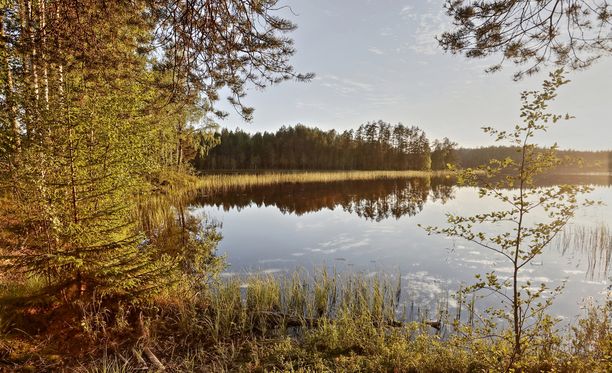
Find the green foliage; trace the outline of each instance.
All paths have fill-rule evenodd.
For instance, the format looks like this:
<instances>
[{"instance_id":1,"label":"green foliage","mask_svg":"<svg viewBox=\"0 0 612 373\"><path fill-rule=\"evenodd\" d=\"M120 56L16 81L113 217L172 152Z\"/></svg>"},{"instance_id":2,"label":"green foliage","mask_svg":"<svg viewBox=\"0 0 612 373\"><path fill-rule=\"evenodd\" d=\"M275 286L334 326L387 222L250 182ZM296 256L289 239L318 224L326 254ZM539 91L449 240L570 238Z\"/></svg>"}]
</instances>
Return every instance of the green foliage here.
<instances>
[{"instance_id":1,"label":"green foliage","mask_svg":"<svg viewBox=\"0 0 612 373\"><path fill-rule=\"evenodd\" d=\"M219 89L227 88L231 93L230 101L248 119L253 111L241 103L248 83L261 87L288 79L308 80L311 75L295 74L288 60L294 52L287 34L295 28L291 22L277 16L276 1L253 2L228 0L207 2L207 6L171 1L99 2L95 0L80 2L42 0L8 2L0 11L0 106L0 192L3 203L0 207L0 264L13 282L35 277L46 283L41 292L68 302L95 294L102 296L137 297L186 279L195 288L210 269L219 267L212 255L219 236L213 227L200 228L199 221L179 206L154 228L140 221L139 207L143 196L168 187L154 182L170 169L180 174L190 171L189 162L205 155L218 143L213 118L226 115L215 109Z\"/></svg>"},{"instance_id":2,"label":"green foliage","mask_svg":"<svg viewBox=\"0 0 612 373\"><path fill-rule=\"evenodd\" d=\"M481 325L476 331L482 335L495 336L510 343L512 347L505 358L509 367L517 366L522 355L529 349L540 351L544 346L537 342L546 339L541 335L553 332L554 320L544 313L563 286L549 290L545 284L533 284L530 280L520 281L521 270L542 252L563 229L579 207L593 205L593 201L581 199L580 195L591 190L589 186L563 185L547 187L535 187L535 178L558 165L561 161L556 152L556 144L548 149L538 149L532 141L537 132L545 132L549 126L563 119L570 119L570 115L558 115L547 112L548 103L556 97L556 90L567 82L564 78L562 70L557 70L543 83L541 91L530 91L522 93L521 124L516 125L512 131L502 131L487 127L483 130L499 141L505 141L516 147L519 154L518 161L511 158L493 159L487 164L475 169L467 169L460 174L460 181L478 188L479 196L500 202L507 208L468 216L447 214L449 226L445 228L427 227L427 233L461 238L502 256L512 265L513 271L511 278L501 278L494 270L484 275L477 275L475 283L465 288L464 293L485 291L489 294L495 294L503 306L488 308ZM510 329L499 328L497 319L505 321ZM532 218L537 213L542 217Z\"/></svg>"},{"instance_id":3,"label":"green foliage","mask_svg":"<svg viewBox=\"0 0 612 373\"><path fill-rule=\"evenodd\" d=\"M587 0L572 1L558 0L550 2L541 1L483 0L474 1L458 0L447 0L445 5L448 15L454 19L453 30L445 32L438 39L441 46L446 50L455 53L463 53L470 58L480 58L497 54L501 55L501 62L488 68L487 72L500 70L504 62L510 61L517 65L528 65L515 73L515 79L538 72L547 63L579 69L586 68L599 58L612 53L612 44L608 34L612 20L612 6L606 2Z\"/></svg>"},{"instance_id":4,"label":"green foliage","mask_svg":"<svg viewBox=\"0 0 612 373\"><path fill-rule=\"evenodd\" d=\"M201 158L196 161L196 167L201 170L268 169L322 170L327 169L344 170L445 170L447 163L455 163L451 153L456 145L447 139L444 143L444 151L435 153L439 161L432 167L430 143L424 132L417 127L407 127L401 124L393 125L382 121L364 123L358 129L338 133L334 130L326 131L301 125L290 127L283 127L275 133L260 133L250 134L240 130L232 131L223 129L219 135L220 144L211 150L205 159Z\"/></svg>"}]
</instances>

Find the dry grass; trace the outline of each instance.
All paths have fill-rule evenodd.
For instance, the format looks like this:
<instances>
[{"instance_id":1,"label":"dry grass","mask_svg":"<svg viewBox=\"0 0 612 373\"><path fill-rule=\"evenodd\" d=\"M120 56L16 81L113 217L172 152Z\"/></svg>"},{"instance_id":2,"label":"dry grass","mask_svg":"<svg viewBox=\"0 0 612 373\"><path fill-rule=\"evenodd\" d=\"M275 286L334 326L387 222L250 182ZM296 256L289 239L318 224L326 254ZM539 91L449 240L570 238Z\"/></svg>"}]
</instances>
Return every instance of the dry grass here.
<instances>
[{"instance_id":1,"label":"dry grass","mask_svg":"<svg viewBox=\"0 0 612 373\"><path fill-rule=\"evenodd\" d=\"M197 186L206 190L224 190L243 187L269 185L279 183L302 183L325 182L334 182L352 180L366 180L389 179L416 177L443 177L452 175L451 171L416 171L412 170L400 171L379 171L322 171L318 172L304 171L297 171L293 172L289 171L277 172L233 174L211 174L202 176Z\"/></svg>"}]
</instances>

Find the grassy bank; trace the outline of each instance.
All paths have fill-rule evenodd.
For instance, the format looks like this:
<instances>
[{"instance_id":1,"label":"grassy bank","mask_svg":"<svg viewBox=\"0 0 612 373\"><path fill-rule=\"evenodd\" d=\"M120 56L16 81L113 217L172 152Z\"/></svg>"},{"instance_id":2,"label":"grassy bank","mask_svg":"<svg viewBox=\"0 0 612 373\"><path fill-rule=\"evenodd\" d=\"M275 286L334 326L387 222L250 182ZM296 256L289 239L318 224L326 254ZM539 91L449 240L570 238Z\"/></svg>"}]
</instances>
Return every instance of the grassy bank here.
<instances>
[{"instance_id":1,"label":"grassy bank","mask_svg":"<svg viewBox=\"0 0 612 373\"><path fill-rule=\"evenodd\" d=\"M299 273L289 277L264 277L234 278L210 283L207 288L196 293L179 286L161 294L146 303L107 303L103 298L84 299L68 310L56 304L39 304L19 313L0 312L0 369L28 371L127 372L164 370L174 372L468 372L505 371L511 352L509 341L484 335L443 315L438 315L444 324L440 330L425 322L403 322L406 310L398 303L400 284L385 278L356 275L339 276L321 272L313 278ZM517 366L526 372L607 372L612 366L612 340L609 306L590 309L571 330L545 330L532 342Z\"/></svg>"},{"instance_id":2,"label":"grassy bank","mask_svg":"<svg viewBox=\"0 0 612 373\"><path fill-rule=\"evenodd\" d=\"M279 183L301 183L324 182L333 182L351 180L369 180L416 177L441 177L453 175L450 171L422 171L406 170L404 171L294 171L251 173L217 174L210 174L201 176L198 186L204 189L213 190L221 190L242 187L267 185Z\"/></svg>"}]
</instances>

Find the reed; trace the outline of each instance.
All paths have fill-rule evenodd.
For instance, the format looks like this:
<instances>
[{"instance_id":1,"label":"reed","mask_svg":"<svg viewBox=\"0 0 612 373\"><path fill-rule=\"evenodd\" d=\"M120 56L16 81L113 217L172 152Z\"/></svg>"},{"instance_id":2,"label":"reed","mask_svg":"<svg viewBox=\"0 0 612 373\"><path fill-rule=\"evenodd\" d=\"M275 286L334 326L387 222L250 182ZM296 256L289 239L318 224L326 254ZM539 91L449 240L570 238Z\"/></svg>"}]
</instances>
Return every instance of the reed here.
<instances>
[{"instance_id":1,"label":"reed","mask_svg":"<svg viewBox=\"0 0 612 373\"><path fill-rule=\"evenodd\" d=\"M312 274L300 270L289 276L257 275L237 276L212 284L208 292L199 295L197 299L188 299L171 294L166 295L169 299L155 302L157 328L154 333L156 352L169 371L225 372L236 371L304 372L321 371L355 372L416 371L460 372L479 371L504 371L509 345L504 341L457 333L442 335L423 322L400 322L401 283L392 276L365 276L361 274L339 274L323 268ZM606 371L606 344L610 342L609 305L591 311L573 330L565 346L557 334L533 342L552 347L553 355L531 354L524 357L525 371ZM82 372L98 372L103 371L124 372L124 361L135 371L143 367L138 358L127 360L105 355ZM184 302L181 306L168 307L173 302ZM141 352L132 350L131 354L138 357Z\"/></svg>"},{"instance_id":2,"label":"reed","mask_svg":"<svg viewBox=\"0 0 612 373\"><path fill-rule=\"evenodd\" d=\"M397 171L384 171L322 171L318 172L304 171L294 171L255 173L227 174L216 174L202 175L198 183L198 187L206 191L226 190L245 187L269 185L280 183L294 183L333 182L353 180L368 180L401 178L418 177L450 177L453 173L449 171L417 171L413 170Z\"/></svg>"},{"instance_id":3,"label":"reed","mask_svg":"<svg viewBox=\"0 0 612 373\"><path fill-rule=\"evenodd\" d=\"M586 277L592 280L598 278L607 278L610 270L610 265L612 261L612 231L608 224L602 222L592 225L568 225L557 237L554 242L554 246L563 254L570 252L575 252L587 257L587 268Z\"/></svg>"},{"instance_id":4,"label":"reed","mask_svg":"<svg viewBox=\"0 0 612 373\"><path fill-rule=\"evenodd\" d=\"M359 274L330 274L325 268L310 276L304 271L295 271L292 276L250 275L245 278L235 277L219 283L211 288L209 297L210 306L207 311L212 336L218 341L227 339L236 334L261 335L275 334L291 328L295 330L306 329L332 321L342 315L351 315L365 318L380 326L399 325L399 299L401 290L390 276L380 276L368 278Z\"/></svg>"}]
</instances>

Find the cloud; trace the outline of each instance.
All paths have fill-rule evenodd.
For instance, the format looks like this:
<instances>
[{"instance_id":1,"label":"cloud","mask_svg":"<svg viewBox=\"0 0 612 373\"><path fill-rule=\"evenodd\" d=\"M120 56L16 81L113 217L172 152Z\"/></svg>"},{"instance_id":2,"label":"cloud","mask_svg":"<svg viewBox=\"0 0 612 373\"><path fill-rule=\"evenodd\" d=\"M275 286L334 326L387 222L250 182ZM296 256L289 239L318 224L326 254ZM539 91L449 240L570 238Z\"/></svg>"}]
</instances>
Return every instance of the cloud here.
<instances>
[{"instance_id":1,"label":"cloud","mask_svg":"<svg viewBox=\"0 0 612 373\"><path fill-rule=\"evenodd\" d=\"M347 78L339 77L335 75L326 75L321 79L322 83L321 84L326 87L335 89L338 93L346 95L361 92L372 91L372 85L367 83L362 82Z\"/></svg>"},{"instance_id":2,"label":"cloud","mask_svg":"<svg viewBox=\"0 0 612 373\"><path fill-rule=\"evenodd\" d=\"M405 45L410 49L421 55L433 55L441 53L441 50L436 39L437 36L448 30L451 24L449 19L442 10L438 10L439 11L425 13L414 18L419 20L418 21L414 35L414 39L413 42Z\"/></svg>"},{"instance_id":3,"label":"cloud","mask_svg":"<svg viewBox=\"0 0 612 373\"><path fill-rule=\"evenodd\" d=\"M383 55L384 53L383 51L375 47L371 47L367 49L369 50L368 51L374 54L379 55Z\"/></svg>"},{"instance_id":4,"label":"cloud","mask_svg":"<svg viewBox=\"0 0 612 373\"><path fill-rule=\"evenodd\" d=\"M392 105L397 105L407 101L405 96L400 94L396 94L376 93L377 94L366 95L362 98L367 102L375 107L385 106Z\"/></svg>"},{"instance_id":5,"label":"cloud","mask_svg":"<svg viewBox=\"0 0 612 373\"><path fill-rule=\"evenodd\" d=\"M393 36L394 34L394 33L391 27L386 26L382 28L379 33L380 36L385 37Z\"/></svg>"},{"instance_id":6,"label":"cloud","mask_svg":"<svg viewBox=\"0 0 612 373\"><path fill-rule=\"evenodd\" d=\"M410 5L406 5L402 7L400 11L400 16L405 19L413 19L415 16L414 11L413 13L414 8Z\"/></svg>"},{"instance_id":7,"label":"cloud","mask_svg":"<svg viewBox=\"0 0 612 373\"><path fill-rule=\"evenodd\" d=\"M326 105L322 103L298 101L295 105L296 109L305 110L315 110L322 111L327 109ZM299 222L295 225L298 230L306 229L319 228L324 226L324 223L306 224Z\"/></svg>"}]
</instances>

